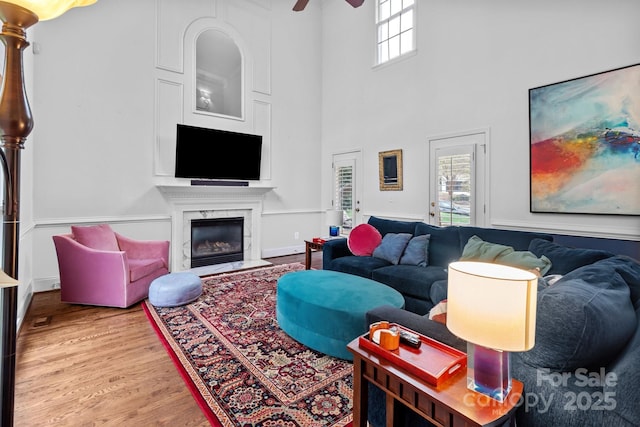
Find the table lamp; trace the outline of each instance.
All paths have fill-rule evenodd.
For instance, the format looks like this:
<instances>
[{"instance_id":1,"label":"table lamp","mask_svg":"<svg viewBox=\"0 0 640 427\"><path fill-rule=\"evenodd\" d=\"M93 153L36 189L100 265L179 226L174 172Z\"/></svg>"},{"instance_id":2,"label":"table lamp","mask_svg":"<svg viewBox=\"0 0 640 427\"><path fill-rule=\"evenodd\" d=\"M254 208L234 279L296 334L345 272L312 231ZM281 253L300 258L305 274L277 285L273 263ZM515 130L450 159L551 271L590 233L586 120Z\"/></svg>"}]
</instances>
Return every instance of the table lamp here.
<instances>
[{"instance_id":1,"label":"table lamp","mask_svg":"<svg viewBox=\"0 0 640 427\"><path fill-rule=\"evenodd\" d=\"M537 276L531 272L508 266L480 262L465 261L450 263L448 271L447 325L450 331L467 342L467 384L468 388L489 396L501 402L505 400L511 388L511 378L509 352L530 350L534 346L537 294Z\"/></svg>"},{"instance_id":2,"label":"table lamp","mask_svg":"<svg viewBox=\"0 0 640 427\"><path fill-rule=\"evenodd\" d=\"M343 223L343 211L341 210L332 209L326 211L326 223L329 227L329 235L334 237L339 235L340 229Z\"/></svg>"}]
</instances>

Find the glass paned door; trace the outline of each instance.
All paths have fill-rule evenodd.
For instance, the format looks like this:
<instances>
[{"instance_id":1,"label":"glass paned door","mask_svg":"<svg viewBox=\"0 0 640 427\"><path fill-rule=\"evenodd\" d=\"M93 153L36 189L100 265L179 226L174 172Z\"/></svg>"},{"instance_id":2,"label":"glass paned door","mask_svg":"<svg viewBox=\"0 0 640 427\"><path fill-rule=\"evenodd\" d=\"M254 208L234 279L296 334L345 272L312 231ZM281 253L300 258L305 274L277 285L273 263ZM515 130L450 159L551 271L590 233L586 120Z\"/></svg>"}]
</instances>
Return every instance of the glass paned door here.
<instances>
[{"instance_id":1,"label":"glass paned door","mask_svg":"<svg viewBox=\"0 0 640 427\"><path fill-rule=\"evenodd\" d=\"M359 201L357 195L357 160L359 153L334 154L333 161L333 208L343 211L343 216L342 233L347 234L360 222L360 216Z\"/></svg>"},{"instance_id":2,"label":"glass paned door","mask_svg":"<svg viewBox=\"0 0 640 427\"><path fill-rule=\"evenodd\" d=\"M485 226L486 220L486 213L485 202L487 195L486 163L487 159L486 151L488 131L482 131L477 133L463 134L430 139L429 144L430 171L429 222L434 225L443 226L453 225L458 226L462 225Z\"/></svg>"}]
</instances>

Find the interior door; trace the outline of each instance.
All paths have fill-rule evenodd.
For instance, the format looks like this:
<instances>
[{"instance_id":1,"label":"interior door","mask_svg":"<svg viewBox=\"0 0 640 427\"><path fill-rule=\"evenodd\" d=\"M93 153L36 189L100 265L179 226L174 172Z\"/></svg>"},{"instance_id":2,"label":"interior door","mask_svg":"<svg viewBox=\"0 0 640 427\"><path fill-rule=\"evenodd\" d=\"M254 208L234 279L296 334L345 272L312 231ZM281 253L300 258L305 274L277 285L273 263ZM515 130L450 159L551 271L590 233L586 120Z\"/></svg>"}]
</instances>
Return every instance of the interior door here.
<instances>
[{"instance_id":1,"label":"interior door","mask_svg":"<svg viewBox=\"0 0 640 427\"><path fill-rule=\"evenodd\" d=\"M486 192L486 141L487 133L483 131L478 133L463 134L429 139L430 169L429 222L434 225L442 226L455 225L466 225L485 226L486 220L486 206L485 202Z\"/></svg>"},{"instance_id":2,"label":"interior door","mask_svg":"<svg viewBox=\"0 0 640 427\"><path fill-rule=\"evenodd\" d=\"M342 234L348 234L352 228L361 223L362 214L360 207L360 202L358 190L358 166L360 155L359 151L355 152L342 153L334 155L332 164L333 168L333 207L343 211L343 222L341 230Z\"/></svg>"}]
</instances>

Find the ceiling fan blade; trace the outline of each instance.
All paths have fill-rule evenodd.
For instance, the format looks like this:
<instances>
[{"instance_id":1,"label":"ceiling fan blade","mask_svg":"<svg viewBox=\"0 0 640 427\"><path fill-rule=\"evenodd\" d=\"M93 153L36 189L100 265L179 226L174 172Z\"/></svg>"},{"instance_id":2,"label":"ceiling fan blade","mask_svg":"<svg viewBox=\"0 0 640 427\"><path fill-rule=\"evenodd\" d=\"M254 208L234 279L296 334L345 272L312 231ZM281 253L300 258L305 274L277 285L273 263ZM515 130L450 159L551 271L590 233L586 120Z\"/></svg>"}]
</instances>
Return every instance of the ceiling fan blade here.
<instances>
[{"instance_id":1,"label":"ceiling fan blade","mask_svg":"<svg viewBox=\"0 0 640 427\"><path fill-rule=\"evenodd\" d=\"M303 11L306 6L309 0L297 0L297 1L293 8L293 11Z\"/></svg>"},{"instance_id":2,"label":"ceiling fan blade","mask_svg":"<svg viewBox=\"0 0 640 427\"><path fill-rule=\"evenodd\" d=\"M356 8L362 5L364 1L365 0L346 0L352 7Z\"/></svg>"}]
</instances>

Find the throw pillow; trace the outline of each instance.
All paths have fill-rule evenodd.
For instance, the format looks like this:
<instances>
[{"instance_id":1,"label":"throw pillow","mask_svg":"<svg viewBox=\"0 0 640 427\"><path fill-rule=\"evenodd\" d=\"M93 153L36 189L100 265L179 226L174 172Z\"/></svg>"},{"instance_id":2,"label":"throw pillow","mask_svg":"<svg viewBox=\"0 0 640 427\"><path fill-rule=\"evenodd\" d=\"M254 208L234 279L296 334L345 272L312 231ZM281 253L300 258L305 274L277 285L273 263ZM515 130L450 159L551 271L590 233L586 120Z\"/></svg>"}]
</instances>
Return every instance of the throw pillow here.
<instances>
[{"instance_id":1,"label":"throw pillow","mask_svg":"<svg viewBox=\"0 0 640 427\"><path fill-rule=\"evenodd\" d=\"M412 237L412 234L404 233L388 233L383 237L379 246L375 248L372 255L373 257L383 259L395 265L398 264L401 257L409 241Z\"/></svg>"},{"instance_id":2,"label":"throw pillow","mask_svg":"<svg viewBox=\"0 0 640 427\"><path fill-rule=\"evenodd\" d=\"M551 261L545 256L538 257L530 251L515 251L512 247L483 241L482 239L474 235L468 241L463 250L460 261L477 261L490 262L530 270L538 270L541 275L545 275L551 267Z\"/></svg>"},{"instance_id":3,"label":"throw pillow","mask_svg":"<svg viewBox=\"0 0 640 427\"><path fill-rule=\"evenodd\" d=\"M589 249L571 248L541 239L533 239L529 246L529 251L538 256L544 255L552 261L552 267L547 274L558 274L563 275L580 267L591 264L597 261L614 256L609 252L601 250Z\"/></svg>"},{"instance_id":4,"label":"throw pillow","mask_svg":"<svg viewBox=\"0 0 640 427\"><path fill-rule=\"evenodd\" d=\"M400 264L413 265L424 267L428 266L428 257L430 234L412 237L410 241L409 241L399 262Z\"/></svg>"},{"instance_id":5,"label":"throw pillow","mask_svg":"<svg viewBox=\"0 0 640 427\"><path fill-rule=\"evenodd\" d=\"M76 241L83 245L96 250L115 251L119 251L120 249L114 232L108 224L100 224L102 225L88 226L71 226L72 233Z\"/></svg>"},{"instance_id":6,"label":"throw pillow","mask_svg":"<svg viewBox=\"0 0 640 427\"><path fill-rule=\"evenodd\" d=\"M381 243L382 237L379 231L374 227L369 224L361 224L352 229L349 235L347 242L348 247L351 252L352 253L357 256L371 256L374 250Z\"/></svg>"},{"instance_id":7,"label":"throw pillow","mask_svg":"<svg viewBox=\"0 0 640 427\"><path fill-rule=\"evenodd\" d=\"M406 233L415 234L416 225L421 222L414 222L404 221L385 219L373 216L371 216L367 222L369 224L376 228L383 235L390 233Z\"/></svg>"},{"instance_id":8,"label":"throw pillow","mask_svg":"<svg viewBox=\"0 0 640 427\"><path fill-rule=\"evenodd\" d=\"M636 314L630 298L630 288L623 276L628 266L621 262L614 263L605 260L576 269L564 276L552 286L538 290L535 347L519 356L524 362L534 367L542 367L563 371L569 371L582 367L596 367L605 366L622 350L636 330L637 324Z\"/></svg>"}]
</instances>

